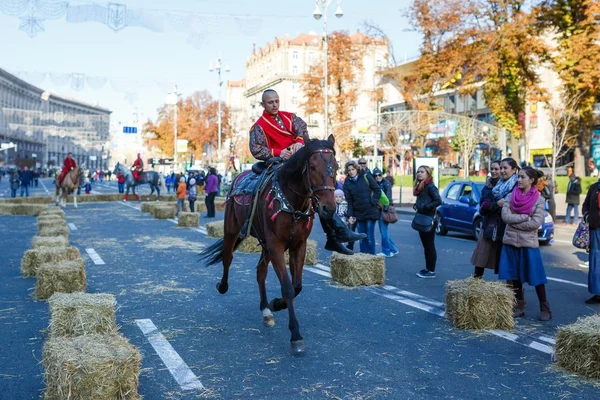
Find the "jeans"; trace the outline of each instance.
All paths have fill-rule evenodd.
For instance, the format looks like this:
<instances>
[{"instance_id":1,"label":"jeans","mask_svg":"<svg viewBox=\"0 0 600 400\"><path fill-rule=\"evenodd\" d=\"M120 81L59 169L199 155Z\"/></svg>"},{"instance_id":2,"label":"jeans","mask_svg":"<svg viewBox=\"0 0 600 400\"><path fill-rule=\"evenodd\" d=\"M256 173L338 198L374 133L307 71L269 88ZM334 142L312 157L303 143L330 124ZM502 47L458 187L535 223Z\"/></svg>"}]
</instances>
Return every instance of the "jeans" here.
<instances>
[{"instance_id":1,"label":"jeans","mask_svg":"<svg viewBox=\"0 0 600 400\"><path fill-rule=\"evenodd\" d=\"M179 199L178 197L177 202L176 215L178 215L180 211L185 211L185 199Z\"/></svg>"},{"instance_id":2,"label":"jeans","mask_svg":"<svg viewBox=\"0 0 600 400\"><path fill-rule=\"evenodd\" d=\"M434 241L435 241L435 230L431 230L433 231L427 233L419 232L419 234L424 250L425 259L426 263L426 269L430 271L434 272L435 270L437 259L437 254Z\"/></svg>"},{"instance_id":3,"label":"jeans","mask_svg":"<svg viewBox=\"0 0 600 400\"><path fill-rule=\"evenodd\" d=\"M398 249L393 242L388 233L388 227L389 223L388 223L383 220L383 216L381 216L378 222L379 226L379 229L381 237L381 243L382 253L389 257L393 253L398 253Z\"/></svg>"},{"instance_id":4,"label":"jeans","mask_svg":"<svg viewBox=\"0 0 600 400\"><path fill-rule=\"evenodd\" d=\"M13 198L17 197L16 196L17 189L11 189L11 197Z\"/></svg>"},{"instance_id":5,"label":"jeans","mask_svg":"<svg viewBox=\"0 0 600 400\"><path fill-rule=\"evenodd\" d=\"M207 218L211 218L215 217L215 207L214 203L216 195L216 191L211 193L207 193L205 198L205 202L207 211Z\"/></svg>"},{"instance_id":6,"label":"jeans","mask_svg":"<svg viewBox=\"0 0 600 400\"><path fill-rule=\"evenodd\" d=\"M578 223L579 218L578 209L579 204L571 204L569 203L567 207L565 219L565 223L567 224L571 224L571 210L574 210L574 219L573 223Z\"/></svg>"},{"instance_id":7,"label":"jeans","mask_svg":"<svg viewBox=\"0 0 600 400\"><path fill-rule=\"evenodd\" d=\"M360 249L361 253L375 254L375 226L376 220L364 220L362 221L358 221L356 222L358 233L367 233L367 238L361 240L360 245Z\"/></svg>"},{"instance_id":8,"label":"jeans","mask_svg":"<svg viewBox=\"0 0 600 400\"><path fill-rule=\"evenodd\" d=\"M29 185L21 185L20 197L23 197L24 193L26 194L26 197L29 197Z\"/></svg>"},{"instance_id":9,"label":"jeans","mask_svg":"<svg viewBox=\"0 0 600 400\"><path fill-rule=\"evenodd\" d=\"M195 212L194 203L195 205L195 200L189 200L190 213L191 212Z\"/></svg>"},{"instance_id":10,"label":"jeans","mask_svg":"<svg viewBox=\"0 0 600 400\"><path fill-rule=\"evenodd\" d=\"M170 184L166 185L166 187L169 194L171 191L171 185Z\"/></svg>"}]
</instances>

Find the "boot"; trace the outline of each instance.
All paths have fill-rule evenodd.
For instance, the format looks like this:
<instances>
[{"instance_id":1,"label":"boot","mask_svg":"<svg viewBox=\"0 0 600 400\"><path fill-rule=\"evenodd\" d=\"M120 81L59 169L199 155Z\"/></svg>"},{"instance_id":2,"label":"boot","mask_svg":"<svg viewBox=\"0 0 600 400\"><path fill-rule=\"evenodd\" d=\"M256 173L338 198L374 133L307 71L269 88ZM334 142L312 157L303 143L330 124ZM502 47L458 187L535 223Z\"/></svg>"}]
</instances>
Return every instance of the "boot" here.
<instances>
[{"instance_id":1,"label":"boot","mask_svg":"<svg viewBox=\"0 0 600 400\"><path fill-rule=\"evenodd\" d=\"M513 308L513 316L514 318L523 317L525 314L525 301L523 300L517 300L517 301Z\"/></svg>"},{"instance_id":2,"label":"boot","mask_svg":"<svg viewBox=\"0 0 600 400\"><path fill-rule=\"evenodd\" d=\"M332 219L326 219L320 216L320 221L327 238L325 249L347 255L352 255L355 253L342 244L344 242L349 242L363 239L367 236L364 234L358 234L349 230L336 213Z\"/></svg>"},{"instance_id":3,"label":"boot","mask_svg":"<svg viewBox=\"0 0 600 400\"><path fill-rule=\"evenodd\" d=\"M549 302L545 301L547 302L542 302L540 303L540 307L541 313L539 319L541 321L550 321L552 318L552 313L550 307Z\"/></svg>"}]
</instances>

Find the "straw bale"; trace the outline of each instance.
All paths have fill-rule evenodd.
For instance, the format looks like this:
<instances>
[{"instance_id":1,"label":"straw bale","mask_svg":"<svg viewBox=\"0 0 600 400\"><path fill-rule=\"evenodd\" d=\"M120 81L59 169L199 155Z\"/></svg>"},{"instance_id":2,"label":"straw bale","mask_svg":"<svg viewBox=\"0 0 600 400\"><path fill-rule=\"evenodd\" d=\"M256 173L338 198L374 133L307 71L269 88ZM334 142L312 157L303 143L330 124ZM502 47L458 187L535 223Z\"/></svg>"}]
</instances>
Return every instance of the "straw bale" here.
<instances>
[{"instance_id":1,"label":"straw bale","mask_svg":"<svg viewBox=\"0 0 600 400\"><path fill-rule=\"evenodd\" d=\"M13 204L5 203L0 203L0 215L12 215Z\"/></svg>"},{"instance_id":2,"label":"straw bale","mask_svg":"<svg viewBox=\"0 0 600 400\"><path fill-rule=\"evenodd\" d=\"M50 338L44 345L42 359L45 369L45 379L46 385L45 400L80 399L109 399L132 400L140 399L138 391L141 357L140 352L123 337L119 335L105 335L93 334L79 336L71 338L61 337Z\"/></svg>"},{"instance_id":3,"label":"straw bale","mask_svg":"<svg viewBox=\"0 0 600 400\"><path fill-rule=\"evenodd\" d=\"M183 211L179 213L178 218L178 226L183 227L198 227L199 225L200 213L184 212Z\"/></svg>"},{"instance_id":4,"label":"straw bale","mask_svg":"<svg viewBox=\"0 0 600 400\"><path fill-rule=\"evenodd\" d=\"M41 211L39 216L60 215L63 219L65 216L64 211L61 209L57 207L46 207Z\"/></svg>"},{"instance_id":5,"label":"straw bale","mask_svg":"<svg viewBox=\"0 0 600 400\"><path fill-rule=\"evenodd\" d=\"M333 253L330 259L330 268L332 280L347 286L361 286L382 285L385 280L385 261L384 257L364 253L360 253L350 256L337 253Z\"/></svg>"},{"instance_id":6,"label":"straw bale","mask_svg":"<svg viewBox=\"0 0 600 400\"><path fill-rule=\"evenodd\" d=\"M149 211L151 215L155 216L156 210L159 207L164 207L168 206L173 207L174 211L176 208L176 203L170 202L155 202L154 205L149 206Z\"/></svg>"},{"instance_id":7,"label":"straw bale","mask_svg":"<svg viewBox=\"0 0 600 400\"><path fill-rule=\"evenodd\" d=\"M67 222L63 219L43 220L39 220L38 218L38 225L37 223L38 231L38 232L42 230L42 229L58 227L63 227L68 228Z\"/></svg>"},{"instance_id":8,"label":"straw bale","mask_svg":"<svg viewBox=\"0 0 600 400\"><path fill-rule=\"evenodd\" d=\"M84 263L82 259L72 261L63 261L56 263L45 263L40 265L36 271L36 279L35 295L37 299L47 299L56 292L64 293L85 292L87 285Z\"/></svg>"},{"instance_id":9,"label":"straw bale","mask_svg":"<svg viewBox=\"0 0 600 400\"><path fill-rule=\"evenodd\" d=\"M515 322L513 317L514 291L501 282L493 281L487 281L477 278L469 278L464 280L447 281L446 286L446 316L453 326L460 329L489 329L510 331L514 329Z\"/></svg>"},{"instance_id":10,"label":"straw bale","mask_svg":"<svg viewBox=\"0 0 600 400\"><path fill-rule=\"evenodd\" d=\"M42 264L51 262L72 261L81 259L79 251L76 247L71 246L62 248L54 247L41 247L36 249L26 250L21 262L21 272L26 277L31 276L35 276L37 268Z\"/></svg>"},{"instance_id":11,"label":"straw bale","mask_svg":"<svg viewBox=\"0 0 600 400\"><path fill-rule=\"evenodd\" d=\"M557 365L572 373L588 378L596 379L600 379L600 313L585 317L581 317L573 324L558 327L554 349Z\"/></svg>"},{"instance_id":12,"label":"straw bale","mask_svg":"<svg viewBox=\"0 0 600 400\"><path fill-rule=\"evenodd\" d=\"M63 236L49 237L35 236L32 240L32 248L35 249L46 247L57 248L62 248L69 247L69 241Z\"/></svg>"},{"instance_id":13,"label":"straw bale","mask_svg":"<svg viewBox=\"0 0 600 400\"><path fill-rule=\"evenodd\" d=\"M260 253L262 252L262 248L256 238L252 236L249 236L243 240L237 248L236 251L238 251L244 253Z\"/></svg>"},{"instance_id":14,"label":"straw bale","mask_svg":"<svg viewBox=\"0 0 600 400\"><path fill-rule=\"evenodd\" d=\"M45 206L40 204L14 204L11 211L11 215L37 216L45 209Z\"/></svg>"},{"instance_id":15,"label":"straw bale","mask_svg":"<svg viewBox=\"0 0 600 400\"><path fill-rule=\"evenodd\" d=\"M60 221L65 221L65 218L62 216L58 214L48 214L44 215L40 215L37 219L38 223L41 222Z\"/></svg>"},{"instance_id":16,"label":"straw bale","mask_svg":"<svg viewBox=\"0 0 600 400\"><path fill-rule=\"evenodd\" d=\"M66 238L70 237L69 236L69 231L68 227L64 226L54 226L50 227L46 227L42 228L38 231L38 235L41 236L52 237L59 236L63 236Z\"/></svg>"},{"instance_id":17,"label":"straw bale","mask_svg":"<svg viewBox=\"0 0 600 400\"><path fill-rule=\"evenodd\" d=\"M54 293L48 300L51 316L49 329L51 337L68 337L93 334L117 334L117 327L115 314L116 300L114 296L110 294L94 294L75 292L73 293Z\"/></svg>"},{"instance_id":18,"label":"straw bale","mask_svg":"<svg viewBox=\"0 0 600 400\"><path fill-rule=\"evenodd\" d=\"M205 224L206 229L209 237L213 237L222 238L224 235L224 223L223 219L218 221L211 222Z\"/></svg>"},{"instance_id":19,"label":"straw bale","mask_svg":"<svg viewBox=\"0 0 600 400\"><path fill-rule=\"evenodd\" d=\"M141 212L150 212L150 208L156 204L155 202L142 202L141 205Z\"/></svg>"},{"instance_id":20,"label":"straw bale","mask_svg":"<svg viewBox=\"0 0 600 400\"><path fill-rule=\"evenodd\" d=\"M317 264L317 242L308 238L306 248L304 265L313 265ZM289 251L285 251L285 263L289 265Z\"/></svg>"},{"instance_id":21,"label":"straw bale","mask_svg":"<svg viewBox=\"0 0 600 400\"><path fill-rule=\"evenodd\" d=\"M166 206L161 206L155 207L154 212L154 217L158 219L171 219L175 218L175 214L176 210L175 207L168 205L164 205Z\"/></svg>"}]
</instances>

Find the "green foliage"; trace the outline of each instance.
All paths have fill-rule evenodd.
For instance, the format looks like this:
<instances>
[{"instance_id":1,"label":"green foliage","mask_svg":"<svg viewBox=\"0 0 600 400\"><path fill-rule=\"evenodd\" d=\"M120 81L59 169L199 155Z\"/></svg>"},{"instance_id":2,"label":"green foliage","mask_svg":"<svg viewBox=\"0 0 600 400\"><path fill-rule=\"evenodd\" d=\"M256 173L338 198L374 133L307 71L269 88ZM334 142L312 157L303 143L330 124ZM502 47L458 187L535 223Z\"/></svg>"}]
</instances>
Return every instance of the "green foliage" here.
<instances>
[{"instance_id":1,"label":"green foliage","mask_svg":"<svg viewBox=\"0 0 600 400\"><path fill-rule=\"evenodd\" d=\"M365 156L367 152L366 151L362 145L362 140L358 139L353 139L352 142L352 147L351 149L353 158L357 158Z\"/></svg>"}]
</instances>

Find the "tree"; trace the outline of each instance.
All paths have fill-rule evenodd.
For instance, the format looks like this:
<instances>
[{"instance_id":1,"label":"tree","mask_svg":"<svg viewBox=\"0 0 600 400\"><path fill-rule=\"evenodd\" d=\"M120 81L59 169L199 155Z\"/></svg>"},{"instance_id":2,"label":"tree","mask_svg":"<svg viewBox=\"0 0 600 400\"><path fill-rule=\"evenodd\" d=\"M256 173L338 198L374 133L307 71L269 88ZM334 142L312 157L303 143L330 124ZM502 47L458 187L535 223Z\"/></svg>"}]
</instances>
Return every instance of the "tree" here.
<instances>
[{"instance_id":1,"label":"tree","mask_svg":"<svg viewBox=\"0 0 600 400\"><path fill-rule=\"evenodd\" d=\"M459 151L461 154L463 169L463 177L468 178L470 170L470 161L477 143L476 127L475 125L476 119L472 118L461 118L456 128L454 136L451 141L452 147L455 151Z\"/></svg>"},{"instance_id":2,"label":"tree","mask_svg":"<svg viewBox=\"0 0 600 400\"><path fill-rule=\"evenodd\" d=\"M357 102L360 86L360 79L363 69L363 57L367 46L371 42L361 43L354 43L348 33L339 31L328 36L329 53L328 58L329 108L329 117L330 121L326 121L327 124L340 124L334 131L336 142L343 151L353 149L353 143L350 136L352 126L344 123L352 118L352 109ZM324 67L322 61L310 67L309 72L303 76L302 88L306 99L302 106L307 114L322 113L324 108L324 101L322 81Z\"/></svg>"}]
</instances>

